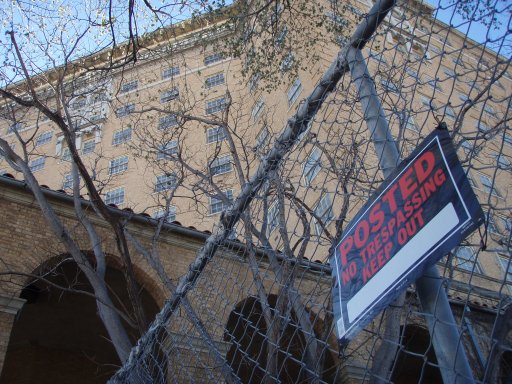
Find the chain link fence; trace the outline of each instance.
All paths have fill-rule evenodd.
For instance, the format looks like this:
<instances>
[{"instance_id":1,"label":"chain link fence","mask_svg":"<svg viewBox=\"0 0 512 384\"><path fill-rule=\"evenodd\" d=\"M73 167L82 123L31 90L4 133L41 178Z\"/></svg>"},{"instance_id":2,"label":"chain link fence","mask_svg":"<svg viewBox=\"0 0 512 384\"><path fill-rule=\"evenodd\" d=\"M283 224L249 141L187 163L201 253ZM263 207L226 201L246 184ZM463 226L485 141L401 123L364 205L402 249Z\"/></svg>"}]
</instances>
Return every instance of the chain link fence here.
<instances>
[{"instance_id":1,"label":"chain link fence","mask_svg":"<svg viewBox=\"0 0 512 384\"><path fill-rule=\"evenodd\" d=\"M388 308L340 352L334 332L331 297L332 276L327 256L349 221L384 180L382 163L375 151L355 83L348 70L346 55L350 49L361 49L401 158L405 158L442 120L447 124L460 160L486 215L486 225L438 262L438 268L459 332L458 348L466 352L475 382L506 383L512 376L511 312L510 297L512 288L511 241L512 133L510 129L512 88L510 17L512 5L499 1L485 3L461 1L440 5L436 10L426 3L408 2L395 5L379 1L370 11L356 8L361 24L309 96L303 100L283 132L272 126L259 138L254 148L262 161L230 209L223 215L216 232L208 240L147 333L142 337L127 363L110 382L236 382L331 383L362 382L425 383L442 382L442 370L451 370L436 353L424 316L432 316L435 327L437 314L424 314L414 286L409 287L399 305ZM456 375L458 382L471 382L471 378ZM237 240L228 239L235 233Z\"/></svg>"}]
</instances>

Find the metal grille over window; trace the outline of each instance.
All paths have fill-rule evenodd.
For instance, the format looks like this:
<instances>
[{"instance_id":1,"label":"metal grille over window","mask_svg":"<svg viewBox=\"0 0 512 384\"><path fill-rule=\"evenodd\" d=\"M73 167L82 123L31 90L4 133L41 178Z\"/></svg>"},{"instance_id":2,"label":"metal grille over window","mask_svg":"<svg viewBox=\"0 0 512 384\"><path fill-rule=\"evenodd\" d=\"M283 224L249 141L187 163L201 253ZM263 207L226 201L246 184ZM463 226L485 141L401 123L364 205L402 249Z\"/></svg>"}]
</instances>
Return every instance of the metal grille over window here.
<instances>
[{"instance_id":1,"label":"metal grille over window","mask_svg":"<svg viewBox=\"0 0 512 384\"><path fill-rule=\"evenodd\" d=\"M128 156L121 156L121 157L114 159L109 162L109 166L108 171L109 175L113 175L121 173L127 170L128 168Z\"/></svg>"}]
</instances>

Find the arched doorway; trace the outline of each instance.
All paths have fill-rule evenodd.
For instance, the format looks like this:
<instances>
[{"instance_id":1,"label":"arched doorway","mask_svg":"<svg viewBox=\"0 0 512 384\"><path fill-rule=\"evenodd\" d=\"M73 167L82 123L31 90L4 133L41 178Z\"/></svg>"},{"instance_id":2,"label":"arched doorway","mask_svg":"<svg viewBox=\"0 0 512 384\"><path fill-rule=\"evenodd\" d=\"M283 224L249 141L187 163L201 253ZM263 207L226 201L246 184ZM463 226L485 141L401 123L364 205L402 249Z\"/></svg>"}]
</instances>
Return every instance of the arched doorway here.
<instances>
[{"instance_id":1,"label":"arched doorway","mask_svg":"<svg viewBox=\"0 0 512 384\"><path fill-rule=\"evenodd\" d=\"M251 297L240 302L230 314L225 331L224 339L232 343L225 357L235 373L240 379L243 384L260 384L265 375L267 363L267 355L268 341L266 333L267 328L260 303L258 299ZM279 382L292 384L308 381L303 362L306 347L305 338L297 324L295 314L291 313L292 320L286 324L281 336L277 356L277 369ZM334 382L334 376L336 371L334 361L329 351L325 350L322 372L322 379L326 382ZM270 295L268 299L270 307L274 308L276 304L276 295Z\"/></svg>"},{"instance_id":2,"label":"arched doorway","mask_svg":"<svg viewBox=\"0 0 512 384\"><path fill-rule=\"evenodd\" d=\"M433 347L430 342L430 334L425 328L414 325L407 325L403 331L402 338L401 347L397 353L396 360L392 374L391 381L395 384L424 383L432 384L443 383L440 371L437 365L437 361Z\"/></svg>"},{"instance_id":3,"label":"arched doorway","mask_svg":"<svg viewBox=\"0 0 512 384\"><path fill-rule=\"evenodd\" d=\"M71 287L78 290L91 291L90 286L83 274L73 261L64 261L49 275L45 275L46 282L39 280L33 281L22 290L21 297L27 300L14 322L4 365L0 379L0 383L19 384L31 383L48 384L72 383L76 384L87 383L105 383L120 364L114 349L109 341L107 333L97 313L96 303L93 297L78 293L64 291L52 285ZM116 304L120 308L128 305L125 281L122 271L109 267L106 273L106 280ZM158 306L146 290L141 289L141 298L149 320L158 312ZM134 342L139 336L133 328L126 326Z\"/></svg>"}]
</instances>

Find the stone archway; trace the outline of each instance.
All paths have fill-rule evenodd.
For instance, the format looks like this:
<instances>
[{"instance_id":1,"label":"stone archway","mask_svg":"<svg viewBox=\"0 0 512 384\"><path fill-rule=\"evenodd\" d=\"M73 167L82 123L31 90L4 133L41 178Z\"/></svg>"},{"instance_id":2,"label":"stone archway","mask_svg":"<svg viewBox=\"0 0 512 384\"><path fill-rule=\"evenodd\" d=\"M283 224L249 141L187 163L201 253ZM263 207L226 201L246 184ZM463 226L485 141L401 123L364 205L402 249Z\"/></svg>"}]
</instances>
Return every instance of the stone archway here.
<instances>
[{"instance_id":1,"label":"stone archway","mask_svg":"<svg viewBox=\"0 0 512 384\"><path fill-rule=\"evenodd\" d=\"M74 262L65 260L51 274L45 276L49 283L38 280L32 282L23 288L20 297L27 301L14 322L3 368L0 383L18 384L33 383L45 384L74 383L104 383L120 364L102 323L98 316L94 298L83 294L62 291L51 285L71 286L76 289L90 291L90 286ZM123 274L118 269L107 267L106 280L120 308L128 304ZM141 289L142 301L149 319L153 318L159 309L155 301L145 289ZM139 336L135 330L127 326L131 337L135 343Z\"/></svg>"},{"instance_id":2,"label":"stone archway","mask_svg":"<svg viewBox=\"0 0 512 384\"><path fill-rule=\"evenodd\" d=\"M224 339L231 343L226 358L235 373L244 384L260 384L265 374L265 370L267 359L267 339L266 334L267 328L259 300L253 297L249 297L238 303L229 315L225 330ZM294 314L292 312L292 321L287 324L281 337L279 351L277 356L278 362L279 382L293 384L291 383L307 382L307 377L302 362L305 351L305 337L297 325ZM330 376L335 372L333 358L328 351L324 359L322 379L326 382L333 382L334 378ZM276 305L276 295L270 295L268 299L271 307Z\"/></svg>"}]
</instances>

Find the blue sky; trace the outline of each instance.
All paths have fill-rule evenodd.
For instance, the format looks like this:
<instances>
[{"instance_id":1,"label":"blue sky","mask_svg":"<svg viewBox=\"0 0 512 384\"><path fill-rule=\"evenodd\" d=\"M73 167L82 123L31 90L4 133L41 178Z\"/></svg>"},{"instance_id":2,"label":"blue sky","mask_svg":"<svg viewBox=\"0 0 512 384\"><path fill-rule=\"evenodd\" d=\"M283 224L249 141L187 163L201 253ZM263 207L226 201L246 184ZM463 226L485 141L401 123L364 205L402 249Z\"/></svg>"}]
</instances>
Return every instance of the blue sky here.
<instances>
[{"instance_id":1,"label":"blue sky","mask_svg":"<svg viewBox=\"0 0 512 384\"><path fill-rule=\"evenodd\" d=\"M495 17L495 22L490 27L481 21L474 21L470 22L466 20L455 10L454 1L450 0L425 0L425 2L437 8L434 14L436 18L466 34L472 39L494 50L507 57L510 57L512 50L512 1L508 0L470 0L474 4L479 3L479 10L483 11L482 16L475 15L475 19L488 20ZM483 4L488 1L492 4L487 7Z\"/></svg>"}]
</instances>

